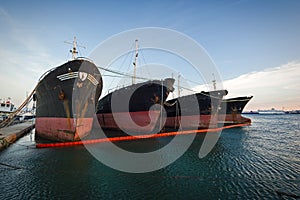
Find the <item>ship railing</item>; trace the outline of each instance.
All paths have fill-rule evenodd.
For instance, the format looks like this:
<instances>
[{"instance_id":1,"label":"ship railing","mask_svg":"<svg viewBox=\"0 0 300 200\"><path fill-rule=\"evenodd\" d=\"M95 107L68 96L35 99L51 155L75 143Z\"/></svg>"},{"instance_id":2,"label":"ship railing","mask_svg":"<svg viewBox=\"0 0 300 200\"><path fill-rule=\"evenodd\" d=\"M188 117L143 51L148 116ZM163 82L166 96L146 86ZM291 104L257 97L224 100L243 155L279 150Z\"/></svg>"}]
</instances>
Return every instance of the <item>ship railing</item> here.
<instances>
[{"instance_id":1,"label":"ship railing","mask_svg":"<svg viewBox=\"0 0 300 200\"><path fill-rule=\"evenodd\" d=\"M53 67L55 68L50 69L43 74L39 79L38 81L40 81L48 74L56 69L58 67Z\"/></svg>"},{"instance_id":2,"label":"ship railing","mask_svg":"<svg viewBox=\"0 0 300 200\"><path fill-rule=\"evenodd\" d=\"M107 90L107 94L109 94L109 93L117 90L131 85L132 84L127 84L125 85L117 85L116 87L110 88Z\"/></svg>"},{"instance_id":3,"label":"ship railing","mask_svg":"<svg viewBox=\"0 0 300 200\"><path fill-rule=\"evenodd\" d=\"M78 57L75 59L82 60L86 60L90 62L94 63L92 59L85 57Z\"/></svg>"}]
</instances>

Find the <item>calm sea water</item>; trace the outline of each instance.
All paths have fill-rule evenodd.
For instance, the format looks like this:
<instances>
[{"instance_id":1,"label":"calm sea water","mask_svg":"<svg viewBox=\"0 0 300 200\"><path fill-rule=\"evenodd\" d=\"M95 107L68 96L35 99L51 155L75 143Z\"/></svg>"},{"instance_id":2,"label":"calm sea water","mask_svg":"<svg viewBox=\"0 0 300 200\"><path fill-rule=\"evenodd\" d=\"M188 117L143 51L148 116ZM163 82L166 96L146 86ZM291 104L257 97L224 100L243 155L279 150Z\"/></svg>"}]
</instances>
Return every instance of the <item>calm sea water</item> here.
<instances>
[{"instance_id":1,"label":"calm sea water","mask_svg":"<svg viewBox=\"0 0 300 200\"><path fill-rule=\"evenodd\" d=\"M176 161L167 167L150 173L135 174L122 172L109 168L96 159L82 146L59 148L38 149L34 148L35 141L32 135L28 135L0 153L0 199L129 199L245 199L287 199L291 197L278 195L276 191L283 192L300 196L300 115L282 115L278 116L246 115L252 119L252 126L224 130L218 142L212 151L205 157L201 159L198 156L199 151L204 135L199 134L185 154ZM139 141L125 141L118 144L126 148L139 149L169 142L170 138L162 138L160 139L150 139Z\"/></svg>"}]
</instances>

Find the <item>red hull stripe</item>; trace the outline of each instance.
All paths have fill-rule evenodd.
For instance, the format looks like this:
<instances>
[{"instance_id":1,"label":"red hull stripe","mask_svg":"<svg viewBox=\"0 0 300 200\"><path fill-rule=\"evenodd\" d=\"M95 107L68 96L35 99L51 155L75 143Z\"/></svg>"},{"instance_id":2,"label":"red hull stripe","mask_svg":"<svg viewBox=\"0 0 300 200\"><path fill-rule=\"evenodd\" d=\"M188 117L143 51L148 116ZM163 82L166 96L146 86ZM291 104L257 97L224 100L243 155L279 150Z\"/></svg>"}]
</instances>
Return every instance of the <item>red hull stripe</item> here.
<instances>
[{"instance_id":1,"label":"red hull stripe","mask_svg":"<svg viewBox=\"0 0 300 200\"><path fill-rule=\"evenodd\" d=\"M122 130L126 132L152 132L156 126L159 118L160 116L160 111L140 111L136 112L129 112L131 113L123 112L109 113L97 114L97 118L101 128L105 128Z\"/></svg>"},{"instance_id":2,"label":"red hull stripe","mask_svg":"<svg viewBox=\"0 0 300 200\"><path fill-rule=\"evenodd\" d=\"M145 135L133 136L127 136L119 137L107 138L90 140L80 141L71 142L51 143L44 143L36 144L36 148L42 148L57 147L61 147L90 144L100 143L107 142L126 141L143 139L152 138L166 137L170 136L181 135L197 133L216 132L220 131L224 129L239 127L246 126L250 125L250 123L244 123L242 124L237 124L225 126L217 128L210 129L192 130L185 131L171 132L157 133L159 134L151 135L149 138L149 135Z\"/></svg>"},{"instance_id":3,"label":"red hull stripe","mask_svg":"<svg viewBox=\"0 0 300 200\"><path fill-rule=\"evenodd\" d=\"M37 117L36 120L35 126L36 134L42 137L59 141L70 141L79 140L83 137L87 135L91 130L93 121L93 118L77 118L79 119L69 118L41 117Z\"/></svg>"},{"instance_id":4,"label":"red hull stripe","mask_svg":"<svg viewBox=\"0 0 300 200\"><path fill-rule=\"evenodd\" d=\"M171 117L167 117L165 125L165 127L172 128L182 127L183 128L193 128L198 129L196 128L206 129L214 127L216 127L218 122L217 116L211 115L191 115L187 116L183 116Z\"/></svg>"}]
</instances>

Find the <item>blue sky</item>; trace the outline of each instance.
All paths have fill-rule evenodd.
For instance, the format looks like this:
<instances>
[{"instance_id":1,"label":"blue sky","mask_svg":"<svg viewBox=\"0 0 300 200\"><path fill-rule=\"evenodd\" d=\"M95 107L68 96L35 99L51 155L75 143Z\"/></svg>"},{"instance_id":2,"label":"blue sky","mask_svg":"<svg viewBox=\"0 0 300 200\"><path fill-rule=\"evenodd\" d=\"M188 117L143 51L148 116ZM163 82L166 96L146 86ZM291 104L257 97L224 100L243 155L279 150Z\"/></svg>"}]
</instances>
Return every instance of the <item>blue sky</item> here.
<instances>
[{"instance_id":1,"label":"blue sky","mask_svg":"<svg viewBox=\"0 0 300 200\"><path fill-rule=\"evenodd\" d=\"M71 41L76 34L79 43L84 45L87 49L81 49L83 56L87 56L99 43L111 36L130 29L145 27L159 27L172 29L183 33L192 38L204 47L217 66L223 79L227 83L228 91L234 95L254 95L253 106L249 105L249 109L267 108L269 106L300 109L299 99L300 95L298 91L284 93L284 90L273 95L277 102L265 104L265 100L262 92L245 85L241 91L235 91L236 85L232 80L238 80L239 76L253 78L253 74L263 72L271 73L258 80L256 76L253 80L257 81L265 81L272 82L271 76L274 71L281 69L292 72L279 77L283 85L295 85L300 84L294 74L299 74L300 50L300 11L300 1L294 0L279 1L275 0L254 1L256 0L225 1L92 1L19 1L9 0L0 2L0 57L0 78L8 87L0 89L0 98L11 97L19 105L25 97L27 91L31 91L39 78L47 69L57 66L67 60L69 47L63 41ZM282 96L293 94L294 101L289 102L287 106ZM278 90L278 84L274 84L274 91ZM283 80L289 80L288 84Z\"/></svg>"}]
</instances>

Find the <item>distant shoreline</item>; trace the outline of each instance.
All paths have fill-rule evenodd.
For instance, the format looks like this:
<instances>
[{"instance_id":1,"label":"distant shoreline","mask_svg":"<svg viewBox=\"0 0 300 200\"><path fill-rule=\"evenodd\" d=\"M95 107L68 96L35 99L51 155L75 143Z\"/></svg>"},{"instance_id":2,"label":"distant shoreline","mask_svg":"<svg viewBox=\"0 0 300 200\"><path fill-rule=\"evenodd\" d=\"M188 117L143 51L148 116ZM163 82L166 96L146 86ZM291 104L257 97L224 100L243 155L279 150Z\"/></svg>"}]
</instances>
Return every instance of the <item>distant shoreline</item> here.
<instances>
[{"instance_id":1,"label":"distant shoreline","mask_svg":"<svg viewBox=\"0 0 300 200\"><path fill-rule=\"evenodd\" d=\"M280 114L300 114L300 110L292 110L290 111L282 111L285 112ZM244 111L246 112L242 112L242 114L257 114L264 115L261 113L259 113L259 111ZM276 113L268 113L268 115L279 115ZM267 115L267 113L264 114Z\"/></svg>"}]
</instances>

